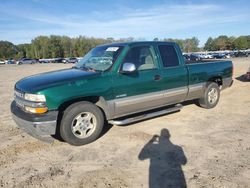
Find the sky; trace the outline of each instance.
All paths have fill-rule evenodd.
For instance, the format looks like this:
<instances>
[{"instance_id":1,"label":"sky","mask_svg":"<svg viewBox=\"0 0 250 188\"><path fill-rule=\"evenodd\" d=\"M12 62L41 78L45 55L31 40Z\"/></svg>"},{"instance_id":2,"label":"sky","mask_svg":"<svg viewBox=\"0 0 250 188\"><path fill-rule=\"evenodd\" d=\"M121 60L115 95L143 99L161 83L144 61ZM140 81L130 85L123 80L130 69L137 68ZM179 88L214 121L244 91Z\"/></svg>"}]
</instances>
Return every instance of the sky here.
<instances>
[{"instance_id":1,"label":"sky","mask_svg":"<svg viewBox=\"0 0 250 188\"><path fill-rule=\"evenodd\" d=\"M176 38L181 39L190 38L194 36L200 40L200 46L203 46L208 37L217 37L220 35L236 36L245 35L250 35L250 0L151 0L61 0L0 0L0 40L6 40L15 44L30 43L32 39L40 35L65 35L71 37L76 37L80 35L90 37L106 38L111 37L117 39L122 38L133 37L138 40L152 40L156 37L160 39L169 38Z\"/></svg>"}]
</instances>

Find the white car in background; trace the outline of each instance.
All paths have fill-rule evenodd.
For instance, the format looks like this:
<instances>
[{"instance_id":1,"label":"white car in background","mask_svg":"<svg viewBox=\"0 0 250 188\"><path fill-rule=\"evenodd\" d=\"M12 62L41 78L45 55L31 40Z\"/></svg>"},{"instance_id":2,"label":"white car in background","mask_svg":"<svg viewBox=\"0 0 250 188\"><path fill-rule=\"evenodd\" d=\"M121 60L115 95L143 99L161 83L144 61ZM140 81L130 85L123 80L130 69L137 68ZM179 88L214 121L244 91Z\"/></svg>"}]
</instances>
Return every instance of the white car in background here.
<instances>
[{"instance_id":1,"label":"white car in background","mask_svg":"<svg viewBox=\"0 0 250 188\"><path fill-rule=\"evenodd\" d=\"M33 64L39 62L38 60L29 58L22 58L18 60L17 63L18 65L25 64Z\"/></svg>"},{"instance_id":2,"label":"white car in background","mask_svg":"<svg viewBox=\"0 0 250 188\"><path fill-rule=\"evenodd\" d=\"M211 54L207 53L203 53L201 54L197 54L199 55L201 59L212 59L213 57Z\"/></svg>"},{"instance_id":3,"label":"white car in background","mask_svg":"<svg viewBox=\"0 0 250 188\"><path fill-rule=\"evenodd\" d=\"M0 64L5 64L5 61L1 60L0 59Z\"/></svg>"},{"instance_id":4,"label":"white car in background","mask_svg":"<svg viewBox=\"0 0 250 188\"><path fill-rule=\"evenodd\" d=\"M229 53L226 53L225 56L225 58L229 59L231 57Z\"/></svg>"},{"instance_id":5,"label":"white car in background","mask_svg":"<svg viewBox=\"0 0 250 188\"><path fill-rule=\"evenodd\" d=\"M67 58L63 59L63 61L61 62L66 63L77 63L78 61L78 59L74 57L70 57L72 58Z\"/></svg>"},{"instance_id":6,"label":"white car in background","mask_svg":"<svg viewBox=\"0 0 250 188\"><path fill-rule=\"evenodd\" d=\"M209 54L206 54L204 55L205 59L212 59L213 57L213 55L208 53Z\"/></svg>"}]
</instances>

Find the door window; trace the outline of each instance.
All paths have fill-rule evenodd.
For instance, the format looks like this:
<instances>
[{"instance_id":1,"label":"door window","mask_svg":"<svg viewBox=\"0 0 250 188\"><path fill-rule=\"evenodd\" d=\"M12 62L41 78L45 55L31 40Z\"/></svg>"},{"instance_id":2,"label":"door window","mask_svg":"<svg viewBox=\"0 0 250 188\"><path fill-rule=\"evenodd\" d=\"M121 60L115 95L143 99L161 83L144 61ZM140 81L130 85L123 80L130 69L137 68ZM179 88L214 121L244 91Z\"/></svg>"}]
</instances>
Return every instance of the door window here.
<instances>
[{"instance_id":1,"label":"door window","mask_svg":"<svg viewBox=\"0 0 250 188\"><path fill-rule=\"evenodd\" d=\"M136 68L139 70L144 70L155 69L156 67L155 60L154 62L153 49L149 46L137 46L139 47L134 47L130 49L125 58L123 62L123 63L128 62L135 64Z\"/></svg>"}]
</instances>

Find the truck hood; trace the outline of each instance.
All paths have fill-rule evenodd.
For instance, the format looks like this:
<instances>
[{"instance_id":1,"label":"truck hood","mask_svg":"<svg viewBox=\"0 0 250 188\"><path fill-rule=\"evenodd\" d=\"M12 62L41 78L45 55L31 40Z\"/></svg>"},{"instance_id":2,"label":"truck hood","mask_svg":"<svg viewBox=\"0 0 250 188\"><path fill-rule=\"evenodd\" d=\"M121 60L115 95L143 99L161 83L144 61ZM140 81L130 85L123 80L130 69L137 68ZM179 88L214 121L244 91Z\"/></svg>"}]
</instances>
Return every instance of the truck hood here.
<instances>
[{"instance_id":1,"label":"truck hood","mask_svg":"<svg viewBox=\"0 0 250 188\"><path fill-rule=\"evenodd\" d=\"M62 70L54 71L35 75L27 77L22 79L16 83L15 88L21 91L29 93L35 93L39 91L47 88L56 86L67 83L70 83L80 79L85 79L89 77L91 77L101 73L95 72L86 71L79 69L64 69Z\"/></svg>"}]
</instances>

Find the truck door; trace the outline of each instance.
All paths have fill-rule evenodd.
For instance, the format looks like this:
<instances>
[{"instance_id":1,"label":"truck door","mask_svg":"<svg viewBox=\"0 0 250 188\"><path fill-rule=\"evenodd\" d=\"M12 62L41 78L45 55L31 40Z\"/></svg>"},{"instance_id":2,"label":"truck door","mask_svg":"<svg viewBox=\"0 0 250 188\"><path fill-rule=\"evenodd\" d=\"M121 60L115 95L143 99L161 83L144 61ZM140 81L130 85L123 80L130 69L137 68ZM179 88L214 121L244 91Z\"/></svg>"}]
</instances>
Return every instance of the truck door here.
<instances>
[{"instance_id":1,"label":"truck door","mask_svg":"<svg viewBox=\"0 0 250 188\"><path fill-rule=\"evenodd\" d=\"M160 75L159 64L157 60L155 51L153 46L149 45L138 45L130 48L123 60L122 64L127 63L133 63L136 67L136 71L128 74L118 73L114 76L113 91L115 99L113 100L115 111L115 116L117 117L153 108L160 105L163 95L159 82Z\"/></svg>"},{"instance_id":2,"label":"truck door","mask_svg":"<svg viewBox=\"0 0 250 188\"><path fill-rule=\"evenodd\" d=\"M161 87L164 93L164 103L168 104L172 104L181 102L185 99L188 92L188 71L184 62L180 59L182 54L177 53L179 49L172 44L159 44L158 47L159 57L161 64L161 75L162 75L160 83L161 83Z\"/></svg>"}]
</instances>

